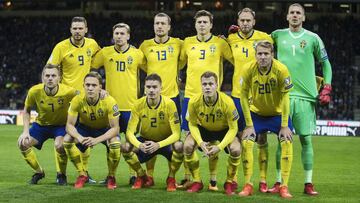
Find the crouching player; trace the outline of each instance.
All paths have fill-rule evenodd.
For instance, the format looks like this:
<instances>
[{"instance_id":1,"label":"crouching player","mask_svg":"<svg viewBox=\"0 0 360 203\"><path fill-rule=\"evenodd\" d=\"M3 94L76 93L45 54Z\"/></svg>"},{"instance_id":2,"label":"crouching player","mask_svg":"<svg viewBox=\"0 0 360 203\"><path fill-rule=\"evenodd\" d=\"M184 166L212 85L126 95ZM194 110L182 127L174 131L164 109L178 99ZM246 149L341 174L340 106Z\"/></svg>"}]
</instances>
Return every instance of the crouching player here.
<instances>
[{"instance_id":1,"label":"crouching player","mask_svg":"<svg viewBox=\"0 0 360 203\"><path fill-rule=\"evenodd\" d=\"M57 176L56 180L58 185L66 185L67 183L66 175L67 157L63 147L63 139L66 133L65 128L68 108L71 100L78 92L73 88L63 84L58 84L61 78L60 71L58 66L47 64L44 68L42 74L42 79L43 83L31 87L26 98L25 103L23 121L24 126L23 131L18 140L18 145L25 160L35 172L32 178L29 182L31 184L37 184L39 180L45 177L44 171L40 165L34 152L32 146L40 150L43 144L47 139L51 138L55 139L55 148ZM31 107L35 107L38 114L36 120L29 130Z\"/></svg>"},{"instance_id":2,"label":"crouching player","mask_svg":"<svg viewBox=\"0 0 360 203\"><path fill-rule=\"evenodd\" d=\"M188 167L193 177L193 183L187 191L188 192L198 192L204 187L200 177L199 160L196 151L198 145L207 157L218 156L218 153L226 147L229 154L227 169L227 178L224 185L225 193L228 195L232 195L235 189L233 181L235 175L238 167L241 161L240 156L241 151L239 139L236 136L238 130L237 121L239 117L237 110L234 103L231 98L224 93L217 91L218 87L218 78L216 74L208 71L202 74L201 77L202 93L190 98L187 116L189 123L189 127L191 134L186 137L184 145L185 163Z\"/></svg>"},{"instance_id":3,"label":"crouching player","mask_svg":"<svg viewBox=\"0 0 360 203\"><path fill-rule=\"evenodd\" d=\"M287 186L293 158L292 135L292 126L289 117L290 110L289 99L289 90L293 87L287 67L278 61L274 59L273 45L267 41L261 41L256 44L255 51L256 59L246 64L244 67L240 81L241 91L241 96L240 100L246 122L246 126L243 132L242 139L243 157L242 155L245 179L245 185L243 189L239 194L241 196L250 196L253 192L253 188L251 180L253 172L253 147L258 135L270 131L276 133L281 146L281 163L282 169L281 174L283 181L280 190L280 196L284 198L292 198ZM250 103L248 98L249 93L253 96Z\"/></svg>"},{"instance_id":4,"label":"crouching player","mask_svg":"<svg viewBox=\"0 0 360 203\"><path fill-rule=\"evenodd\" d=\"M158 154L160 154L167 158L169 162L169 172L167 180L167 191L171 192L176 190L176 184L175 175L181 165L183 158L182 149L183 151L183 144L179 141L180 137L180 122L176 106L173 100L164 96L160 96L162 85L160 76L156 74L150 74L145 79L145 89L146 96L139 99L135 102L131 111L131 115L126 134L127 142L121 146L123 155L126 161L137 173L137 177L133 186L132 189L141 189L148 180L148 178L140 163L143 163L151 159ZM140 125L139 137L135 136L138 124Z\"/></svg>"},{"instance_id":5,"label":"crouching player","mask_svg":"<svg viewBox=\"0 0 360 203\"><path fill-rule=\"evenodd\" d=\"M115 189L116 187L115 173L120 159L120 139L118 135L119 129L119 112L118 107L114 98L110 96L105 96L102 100L100 97L100 93L102 85L102 78L97 72L89 72L84 79L84 83L85 95L77 95L72 101L68 113L68 117L66 127L67 134L64 139L64 146L66 153L75 166L79 174L79 176L74 186L76 188L82 188L88 179L87 173L84 169L82 161L80 157L80 151L84 152L88 147L92 147L99 143L105 144L109 147L108 166L107 189ZM79 122L76 121L79 116ZM74 145L76 141L77 146Z\"/></svg>"}]
</instances>

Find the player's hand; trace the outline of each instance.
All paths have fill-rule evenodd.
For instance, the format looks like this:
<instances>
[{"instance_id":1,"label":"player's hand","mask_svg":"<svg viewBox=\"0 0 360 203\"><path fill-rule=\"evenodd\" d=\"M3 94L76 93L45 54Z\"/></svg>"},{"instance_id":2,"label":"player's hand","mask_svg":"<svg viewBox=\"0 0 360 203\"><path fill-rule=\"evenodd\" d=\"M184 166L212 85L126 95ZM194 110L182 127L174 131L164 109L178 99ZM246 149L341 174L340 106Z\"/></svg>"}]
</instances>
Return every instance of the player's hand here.
<instances>
[{"instance_id":1,"label":"player's hand","mask_svg":"<svg viewBox=\"0 0 360 203\"><path fill-rule=\"evenodd\" d=\"M98 139L90 137L86 137L88 138L84 139L83 144L84 145L88 147L92 147L99 143Z\"/></svg>"},{"instance_id":2,"label":"player's hand","mask_svg":"<svg viewBox=\"0 0 360 203\"><path fill-rule=\"evenodd\" d=\"M329 84L325 84L321 91L319 95L319 102L321 105L325 105L329 104L330 100L331 100L331 96L332 86Z\"/></svg>"},{"instance_id":3,"label":"player's hand","mask_svg":"<svg viewBox=\"0 0 360 203\"><path fill-rule=\"evenodd\" d=\"M216 145L212 145L208 147L208 155L211 156L215 155L220 152L220 148Z\"/></svg>"},{"instance_id":4,"label":"player's hand","mask_svg":"<svg viewBox=\"0 0 360 203\"><path fill-rule=\"evenodd\" d=\"M202 150L203 151L205 156L208 157L209 156L208 151L209 143L207 142L201 142L200 146Z\"/></svg>"},{"instance_id":5,"label":"player's hand","mask_svg":"<svg viewBox=\"0 0 360 203\"><path fill-rule=\"evenodd\" d=\"M31 142L31 138L29 132L23 132L19 138L18 140L18 144L24 146L30 146Z\"/></svg>"},{"instance_id":6,"label":"player's hand","mask_svg":"<svg viewBox=\"0 0 360 203\"><path fill-rule=\"evenodd\" d=\"M228 34L235 33L237 33L239 31L240 27L237 25L231 25L228 30Z\"/></svg>"},{"instance_id":7,"label":"player's hand","mask_svg":"<svg viewBox=\"0 0 360 203\"><path fill-rule=\"evenodd\" d=\"M109 95L107 91L102 89L100 91L100 99L104 99L105 97Z\"/></svg>"},{"instance_id":8,"label":"player's hand","mask_svg":"<svg viewBox=\"0 0 360 203\"><path fill-rule=\"evenodd\" d=\"M279 138L280 140L284 140L284 139L289 141L292 142L292 137L293 133L292 132L289 128L290 127L281 127L280 131L279 132Z\"/></svg>"},{"instance_id":9,"label":"player's hand","mask_svg":"<svg viewBox=\"0 0 360 203\"><path fill-rule=\"evenodd\" d=\"M145 143L141 143L139 146L139 148L143 153L147 153L146 144Z\"/></svg>"},{"instance_id":10,"label":"player's hand","mask_svg":"<svg viewBox=\"0 0 360 203\"><path fill-rule=\"evenodd\" d=\"M157 142L149 141L144 142L146 143L145 146L146 144L147 153L151 154L157 151L160 147L160 146Z\"/></svg>"},{"instance_id":11,"label":"player's hand","mask_svg":"<svg viewBox=\"0 0 360 203\"><path fill-rule=\"evenodd\" d=\"M240 139L245 140L254 140L255 142L256 134L255 130L253 126L250 127L246 127L243 132L242 134L242 138Z\"/></svg>"},{"instance_id":12,"label":"player's hand","mask_svg":"<svg viewBox=\"0 0 360 203\"><path fill-rule=\"evenodd\" d=\"M84 141L89 138L84 138L84 137L80 135L75 139L77 139L79 143L84 144Z\"/></svg>"}]
</instances>

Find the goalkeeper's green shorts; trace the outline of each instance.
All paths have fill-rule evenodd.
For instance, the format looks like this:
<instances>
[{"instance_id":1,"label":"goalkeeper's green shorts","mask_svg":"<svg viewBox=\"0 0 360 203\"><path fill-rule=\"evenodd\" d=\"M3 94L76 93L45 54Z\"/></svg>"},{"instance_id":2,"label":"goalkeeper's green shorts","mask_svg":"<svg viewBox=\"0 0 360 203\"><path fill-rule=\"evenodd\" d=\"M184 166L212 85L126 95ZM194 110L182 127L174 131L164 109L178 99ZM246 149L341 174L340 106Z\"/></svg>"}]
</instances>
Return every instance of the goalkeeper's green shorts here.
<instances>
[{"instance_id":1,"label":"goalkeeper's green shorts","mask_svg":"<svg viewBox=\"0 0 360 203\"><path fill-rule=\"evenodd\" d=\"M292 121L293 126L297 135L311 135L315 133L316 124L316 120L315 103L310 101L298 98L290 98L290 117Z\"/></svg>"}]
</instances>

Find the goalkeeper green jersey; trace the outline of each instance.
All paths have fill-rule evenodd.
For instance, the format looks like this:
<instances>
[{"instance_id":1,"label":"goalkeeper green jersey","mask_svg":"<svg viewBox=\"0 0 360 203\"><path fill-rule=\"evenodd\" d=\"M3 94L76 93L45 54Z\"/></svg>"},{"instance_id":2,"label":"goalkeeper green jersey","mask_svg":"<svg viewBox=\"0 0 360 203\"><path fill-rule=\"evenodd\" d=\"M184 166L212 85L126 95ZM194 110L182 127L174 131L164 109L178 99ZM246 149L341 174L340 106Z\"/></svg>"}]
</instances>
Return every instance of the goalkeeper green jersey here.
<instances>
[{"instance_id":1,"label":"goalkeeper green jersey","mask_svg":"<svg viewBox=\"0 0 360 203\"><path fill-rule=\"evenodd\" d=\"M322 63L328 59L326 50L322 41L318 35L305 29L302 29L298 32L293 32L288 28L276 30L271 34L277 49L277 59L288 67L294 87L290 93L290 97L295 97L311 101L315 101L318 94L315 75L315 61Z\"/></svg>"}]
</instances>

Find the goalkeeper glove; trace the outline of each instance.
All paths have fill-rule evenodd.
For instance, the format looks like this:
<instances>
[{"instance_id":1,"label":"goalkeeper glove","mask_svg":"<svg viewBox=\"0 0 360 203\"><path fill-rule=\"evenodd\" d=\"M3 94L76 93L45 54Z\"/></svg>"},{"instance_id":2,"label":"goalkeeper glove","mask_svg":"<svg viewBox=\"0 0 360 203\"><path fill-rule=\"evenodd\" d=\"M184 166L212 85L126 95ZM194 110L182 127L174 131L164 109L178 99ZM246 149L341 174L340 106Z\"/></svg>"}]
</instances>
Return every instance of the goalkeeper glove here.
<instances>
[{"instance_id":1,"label":"goalkeeper glove","mask_svg":"<svg viewBox=\"0 0 360 203\"><path fill-rule=\"evenodd\" d=\"M329 84L325 84L322 89L319 96L319 102L321 105L325 105L329 104L330 100L331 100L331 96L330 96L332 89L331 85Z\"/></svg>"},{"instance_id":2,"label":"goalkeeper glove","mask_svg":"<svg viewBox=\"0 0 360 203\"><path fill-rule=\"evenodd\" d=\"M240 27L236 25L231 25L228 30L228 34L237 33L239 31Z\"/></svg>"}]
</instances>

